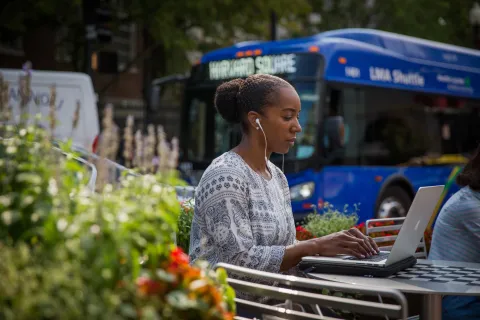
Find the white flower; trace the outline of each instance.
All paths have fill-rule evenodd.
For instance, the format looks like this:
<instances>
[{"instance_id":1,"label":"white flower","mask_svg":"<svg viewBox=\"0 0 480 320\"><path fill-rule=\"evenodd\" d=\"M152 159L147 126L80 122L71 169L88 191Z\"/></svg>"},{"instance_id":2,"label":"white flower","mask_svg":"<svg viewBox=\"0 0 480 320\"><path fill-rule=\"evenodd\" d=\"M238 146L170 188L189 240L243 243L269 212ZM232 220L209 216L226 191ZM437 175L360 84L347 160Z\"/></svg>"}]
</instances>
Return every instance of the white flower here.
<instances>
[{"instance_id":1,"label":"white flower","mask_svg":"<svg viewBox=\"0 0 480 320\"><path fill-rule=\"evenodd\" d=\"M12 215L11 211L6 211L2 213L2 219L5 225L9 226L12 222Z\"/></svg>"},{"instance_id":2,"label":"white flower","mask_svg":"<svg viewBox=\"0 0 480 320\"><path fill-rule=\"evenodd\" d=\"M153 193L157 193L155 194L161 193L162 189L163 188L159 185L158 184L154 185L152 189Z\"/></svg>"},{"instance_id":3,"label":"white flower","mask_svg":"<svg viewBox=\"0 0 480 320\"><path fill-rule=\"evenodd\" d=\"M17 152L17 148L14 146L8 146L6 151L8 155L9 154L13 154Z\"/></svg>"},{"instance_id":4,"label":"white flower","mask_svg":"<svg viewBox=\"0 0 480 320\"><path fill-rule=\"evenodd\" d=\"M100 232L100 228L99 226L95 224L96 225L92 225L90 228L90 232L93 234L98 234Z\"/></svg>"},{"instance_id":5,"label":"white flower","mask_svg":"<svg viewBox=\"0 0 480 320\"><path fill-rule=\"evenodd\" d=\"M67 232L70 236L73 235L75 235L80 229L78 224L74 223L75 224L72 224L68 227Z\"/></svg>"},{"instance_id":6,"label":"white flower","mask_svg":"<svg viewBox=\"0 0 480 320\"><path fill-rule=\"evenodd\" d=\"M66 227L67 229L68 223L65 219L61 218L62 219L58 220L57 225L57 229L61 232L65 231Z\"/></svg>"},{"instance_id":7,"label":"white flower","mask_svg":"<svg viewBox=\"0 0 480 320\"><path fill-rule=\"evenodd\" d=\"M39 219L39 215L38 213L34 213L33 215L32 213L31 220L33 222L37 222Z\"/></svg>"},{"instance_id":8,"label":"white flower","mask_svg":"<svg viewBox=\"0 0 480 320\"><path fill-rule=\"evenodd\" d=\"M49 193L53 196L57 195L58 193L58 189L57 184L55 180L56 179L51 178L49 181L48 190Z\"/></svg>"},{"instance_id":9,"label":"white flower","mask_svg":"<svg viewBox=\"0 0 480 320\"><path fill-rule=\"evenodd\" d=\"M126 212L121 212L118 217L118 220L123 223L124 221L125 223L128 219L128 214L124 213Z\"/></svg>"},{"instance_id":10,"label":"white flower","mask_svg":"<svg viewBox=\"0 0 480 320\"><path fill-rule=\"evenodd\" d=\"M12 198L8 196L4 195L5 196L0 196L0 204L1 204L5 207L6 207L10 206L12 202Z\"/></svg>"}]
</instances>

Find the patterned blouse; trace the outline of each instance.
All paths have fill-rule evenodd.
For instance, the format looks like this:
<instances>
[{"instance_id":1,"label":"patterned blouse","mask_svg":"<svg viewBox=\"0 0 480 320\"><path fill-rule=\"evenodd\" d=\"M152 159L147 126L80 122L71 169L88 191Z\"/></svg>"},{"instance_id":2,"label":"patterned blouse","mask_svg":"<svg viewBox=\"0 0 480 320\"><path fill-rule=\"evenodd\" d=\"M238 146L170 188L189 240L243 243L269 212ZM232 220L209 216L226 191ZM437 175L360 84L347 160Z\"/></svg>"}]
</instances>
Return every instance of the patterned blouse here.
<instances>
[{"instance_id":1,"label":"patterned blouse","mask_svg":"<svg viewBox=\"0 0 480 320\"><path fill-rule=\"evenodd\" d=\"M193 264L197 259L206 260L213 266L219 262L223 262L263 271L278 273L281 265L286 247L296 242L296 235L287 180L279 168L270 162L268 164L272 177L269 181L251 169L237 153L229 151L214 160L204 173L196 190L195 199L195 211L192 225L190 243L190 256Z\"/></svg>"}]
</instances>

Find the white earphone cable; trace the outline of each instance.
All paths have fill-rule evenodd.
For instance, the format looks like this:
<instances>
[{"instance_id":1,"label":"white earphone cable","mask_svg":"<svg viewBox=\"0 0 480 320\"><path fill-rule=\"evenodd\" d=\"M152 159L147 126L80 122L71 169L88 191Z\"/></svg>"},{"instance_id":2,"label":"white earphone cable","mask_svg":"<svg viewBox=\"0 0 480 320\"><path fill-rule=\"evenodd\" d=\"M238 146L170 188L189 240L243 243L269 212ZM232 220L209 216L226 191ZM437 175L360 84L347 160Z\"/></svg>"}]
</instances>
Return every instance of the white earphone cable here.
<instances>
[{"instance_id":1,"label":"white earphone cable","mask_svg":"<svg viewBox=\"0 0 480 320\"><path fill-rule=\"evenodd\" d=\"M267 168L268 168L267 150L267 142L266 135L263 129L263 128L260 123L260 121L257 117L256 122L261 130L264 136L265 146L264 154L265 158L265 160Z\"/></svg>"},{"instance_id":2,"label":"white earphone cable","mask_svg":"<svg viewBox=\"0 0 480 320\"><path fill-rule=\"evenodd\" d=\"M267 149L267 142L266 135L260 123L260 121L257 117L256 122L258 124L257 131L259 127L260 128L264 136L265 144L265 158L267 169L268 169ZM282 154L282 172L284 172L284 154ZM285 213L285 215L287 211L285 207L286 201L283 201L283 208ZM272 179L274 178L272 174Z\"/></svg>"}]
</instances>

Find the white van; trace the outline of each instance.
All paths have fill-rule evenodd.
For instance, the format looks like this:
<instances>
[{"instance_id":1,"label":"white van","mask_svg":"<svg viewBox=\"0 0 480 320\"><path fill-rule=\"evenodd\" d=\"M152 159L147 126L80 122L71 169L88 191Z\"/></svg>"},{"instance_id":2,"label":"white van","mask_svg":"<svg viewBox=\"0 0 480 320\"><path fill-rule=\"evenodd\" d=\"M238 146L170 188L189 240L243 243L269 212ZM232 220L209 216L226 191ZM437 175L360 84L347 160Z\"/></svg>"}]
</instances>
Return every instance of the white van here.
<instances>
[{"instance_id":1,"label":"white van","mask_svg":"<svg viewBox=\"0 0 480 320\"><path fill-rule=\"evenodd\" d=\"M91 79L88 75L82 73L70 72L44 71L37 71L33 70L31 73L31 81L32 97L29 101L28 108L30 116L41 113L43 118L41 124L44 128L49 128L49 120L48 120L50 100L50 89L53 84L56 86L56 114L57 124L53 135L55 139L63 140L71 138L75 144L79 145L91 151L94 142L99 133L99 120L96 99ZM24 71L17 69L0 69L0 72L5 80L9 85L9 104L12 109L12 119L18 119L20 112L19 80L21 75L24 75ZM73 131L73 122L77 101L80 102L79 120L76 129Z\"/></svg>"}]
</instances>

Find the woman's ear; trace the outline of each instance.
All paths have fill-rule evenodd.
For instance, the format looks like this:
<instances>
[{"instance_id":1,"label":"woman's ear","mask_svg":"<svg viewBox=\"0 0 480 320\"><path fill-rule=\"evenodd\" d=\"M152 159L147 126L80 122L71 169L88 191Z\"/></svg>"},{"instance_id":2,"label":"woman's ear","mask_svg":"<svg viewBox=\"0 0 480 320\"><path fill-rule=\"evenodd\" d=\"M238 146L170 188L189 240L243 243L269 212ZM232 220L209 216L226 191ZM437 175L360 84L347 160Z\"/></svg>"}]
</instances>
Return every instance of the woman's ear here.
<instances>
[{"instance_id":1,"label":"woman's ear","mask_svg":"<svg viewBox=\"0 0 480 320\"><path fill-rule=\"evenodd\" d=\"M256 112L252 111L249 111L247 115L247 120L250 126L258 130L259 126L256 122L257 119L260 119L260 114Z\"/></svg>"}]
</instances>

